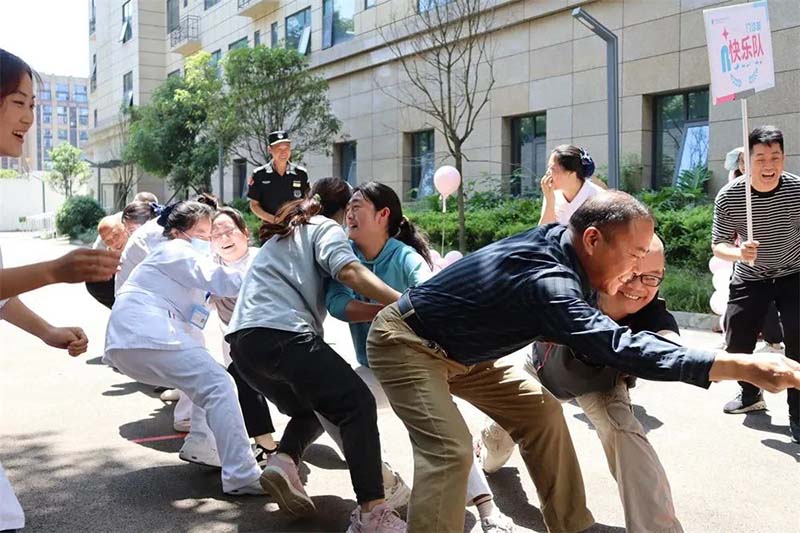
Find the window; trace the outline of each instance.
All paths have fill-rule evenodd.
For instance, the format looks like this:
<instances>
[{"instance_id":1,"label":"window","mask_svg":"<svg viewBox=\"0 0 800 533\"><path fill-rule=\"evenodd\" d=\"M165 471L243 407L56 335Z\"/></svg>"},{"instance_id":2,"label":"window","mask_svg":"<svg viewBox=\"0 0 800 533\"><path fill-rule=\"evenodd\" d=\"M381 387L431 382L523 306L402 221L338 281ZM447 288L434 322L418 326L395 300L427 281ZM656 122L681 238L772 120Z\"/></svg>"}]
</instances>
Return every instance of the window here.
<instances>
[{"instance_id":1,"label":"window","mask_svg":"<svg viewBox=\"0 0 800 533\"><path fill-rule=\"evenodd\" d=\"M434 130L427 130L411 134L411 199L419 199L435 193L433 180L435 160L434 143Z\"/></svg>"},{"instance_id":2,"label":"window","mask_svg":"<svg viewBox=\"0 0 800 533\"><path fill-rule=\"evenodd\" d=\"M89 29L89 34L92 35L95 33L96 27L96 11L95 0L91 0L90 10Z\"/></svg>"},{"instance_id":3,"label":"window","mask_svg":"<svg viewBox=\"0 0 800 533\"><path fill-rule=\"evenodd\" d=\"M242 48L247 48L248 44L248 40L246 36L230 44L229 45L228 49L229 51Z\"/></svg>"},{"instance_id":4,"label":"window","mask_svg":"<svg viewBox=\"0 0 800 533\"><path fill-rule=\"evenodd\" d=\"M204 9L207 10L209 9L220 2L222 0L204 0Z\"/></svg>"},{"instance_id":5,"label":"window","mask_svg":"<svg viewBox=\"0 0 800 533\"><path fill-rule=\"evenodd\" d=\"M68 130L64 129L58 129L58 140L60 141L64 141L68 139Z\"/></svg>"},{"instance_id":6,"label":"window","mask_svg":"<svg viewBox=\"0 0 800 533\"><path fill-rule=\"evenodd\" d=\"M79 124L82 126L88 126L89 122L89 109L87 108L79 108Z\"/></svg>"},{"instance_id":7,"label":"window","mask_svg":"<svg viewBox=\"0 0 800 533\"><path fill-rule=\"evenodd\" d=\"M57 106L57 120L58 124L66 125L68 122L68 112L66 106Z\"/></svg>"},{"instance_id":8,"label":"window","mask_svg":"<svg viewBox=\"0 0 800 533\"><path fill-rule=\"evenodd\" d=\"M445 6L450 0L417 0L417 8L420 13L432 10L438 7Z\"/></svg>"},{"instance_id":9,"label":"window","mask_svg":"<svg viewBox=\"0 0 800 533\"><path fill-rule=\"evenodd\" d=\"M122 26L119 40L124 43L128 42L132 37L132 8L131 1L129 0L122 4Z\"/></svg>"},{"instance_id":10,"label":"window","mask_svg":"<svg viewBox=\"0 0 800 533\"><path fill-rule=\"evenodd\" d=\"M334 45L351 40L355 36L354 27L355 0L323 0L323 48L328 48Z\"/></svg>"},{"instance_id":11,"label":"window","mask_svg":"<svg viewBox=\"0 0 800 533\"><path fill-rule=\"evenodd\" d=\"M75 85L73 88L73 92L74 100L79 103L88 103L87 87L84 85Z\"/></svg>"},{"instance_id":12,"label":"window","mask_svg":"<svg viewBox=\"0 0 800 533\"><path fill-rule=\"evenodd\" d=\"M180 77L181 73L180 69L178 69L168 73L167 77L169 78L174 77Z\"/></svg>"},{"instance_id":13,"label":"window","mask_svg":"<svg viewBox=\"0 0 800 533\"><path fill-rule=\"evenodd\" d=\"M69 101L69 86L66 84L56 84L56 97L58 101Z\"/></svg>"},{"instance_id":14,"label":"window","mask_svg":"<svg viewBox=\"0 0 800 533\"><path fill-rule=\"evenodd\" d=\"M377 0L365 0L365 10L376 6L377 4Z\"/></svg>"},{"instance_id":15,"label":"window","mask_svg":"<svg viewBox=\"0 0 800 533\"><path fill-rule=\"evenodd\" d=\"M247 162L243 159L235 159L233 163L234 194L234 198L245 198L247 191L246 183L248 178L247 171Z\"/></svg>"},{"instance_id":16,"label":"window","mask_svg":"<svg viewBox=\"0 0 800 533\"><path fill-rule=\"evenodd\" d=\"M295 49L302 55L308 54L309 48L311 26L311 8L307 8L285 18L285 43L286 47Z\"/></svg>"},{"instance_id":17,"label":"window","mask_svg":"<svg viewBox=\"0 0 800 533\"><path fill-rule=\"evenodd\" d=\"M98 123L98 111L96 108L93 113L93 123L95 128L97 127Z\"/></svg>"},{"instance_id":18,"label":"window","mask_svg":"<svg viewBox=\"0 0 800 533\"><path fill-rule=\"evenodd\" d=\"M97 58L96 54L92 54L92 66L90 84L90 90L93 92L97 89Z\"/></svg>"},{"instance_id":19,"label":"window","mask_svg":"<svg viewBox=\"0 0 800 533\"><path fill-rule=\"evenodd\" d=\"M335 145L338 162L338 176L353 186L356 186L358 182L357 173L357 142L348 142Z\"/></svg>"},{"instance_id":20,"label":"window","mask_svg":"<svg viewBox=\"0 0 800 533\"><path fill-rule=\"evenodd\" d=\"M45 81L40 84L38 92L38 99L41 101L50 101L52 97L51 92L51 87L50 83Z\"/></svg>"},{"instance_id":21,"label":"window","mask_svg":"<svg viewBox=\"0 0 800 533\"><path fill-rule=\"evenodd\" d=\"M86 144L88 141L88 132L86 131L82 131L79 134L78 148L83 148Z\"/></svg>"},{"instance_id":22,"label":"window","mask_svg":"<svg viewBox=\"0 0 800 533\"><path fill-rule=\"evenodd\" d=\"M511 128L511 176L509 180L510 193L514 196L525 196L536 195L540 189L539 179L546 171L548 155L546 148L546 115L542 114L532 115L512 118L510 122Z\"/></svg>"},{"instance_id":23,"label":"window","mask_svg":"<svg viewBox=\"0 0 800 533\"><path fill-rule=\"evenodd\" d=\"M220 71L221 50L217 50L211 53L211 64L216 70L216 74L219 78L221 72Z\"/></svg>"},{"instance_id":24,"label":"window","mask_svg":"<svg viewBox=\"0 0 800 533\"><path fill-rule=\"evenodd\" d=\"M270 32L271 33L270 38L270 46L274 48L274 47L278 46L278 22L272 22Z\"/></svg>"},{"instance_id":25,"label":"window","mask_svg":"<svg viewBox=\"0 0 800 533\"><path fill-rule=\"evenodd\" d=\"M43 123L47 124L51 124L52 122L52 110L53 110L51 105L43 105L41 109L42 109L42 119Z\"/></svg>"},{"instance_id":26,"label":"window","mask_svg":"<svg viewBox=\"0 0 800 533\"><path fill-rule=\"evenodd\" d=\"M44 132L43 139L43 144L44 148L48 150L52 148L52 133L49 129Z\"/></svg>"},{"instance_id":27,"label":"window","mask_svg":"<svg viewBox=\"0 0 800 533\"><path fill-rule=\"evenodd\" d=\"M254 47L258 46L261 44L260 35L260 30L256 30L253 35L253 37Z\"/></svg>"},{"instance_id":28,"label":"window","mask_svg":"<svg viewBox=\"0 0 800 533\"><path fill-rule=\"evenodd\" d=\"M134 100L133 81L132 76L132 72L127 72L123 77L123 106L133 106Z\"/></svg>"},{"instance_id":29,"label":"window","mask_svg":"<svg viewBox=\"0 0 800 533\"><path fill-rule=\"evenodd\" d=\"M709 95L707 88L683 93L655 96L654 101L654 142L653 189L676 184L682 171L707 166L709 136L708 120L709 112Z\"/></svg>"},{"instance_id":30,"label":"window","mask_svg":"<svg viewBox=\"0 0 800 533\"><path fill-rule=\"evenodd\" d=\"M180 9L179 0L167 0L167 23L166 30L168 34L175 30L179 26L180 18Z\"/></svg>"}]
</instances>

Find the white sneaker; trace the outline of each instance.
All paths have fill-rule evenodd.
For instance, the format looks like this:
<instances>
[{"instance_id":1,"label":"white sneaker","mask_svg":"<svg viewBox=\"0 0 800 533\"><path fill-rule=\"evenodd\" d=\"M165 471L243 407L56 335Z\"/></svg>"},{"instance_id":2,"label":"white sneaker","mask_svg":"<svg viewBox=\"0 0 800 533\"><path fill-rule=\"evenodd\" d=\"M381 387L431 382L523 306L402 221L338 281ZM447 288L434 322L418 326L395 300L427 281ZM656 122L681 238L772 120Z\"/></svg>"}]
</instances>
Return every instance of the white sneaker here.
<instances>
[{"instance_id":1,"label":"white sneaker","mask_svg":"<svg viewBox=\"0 0 800 533\"><path fill-rule=\"evenodd\" d=\"M225 492L225 494L236 496L263 496L267 495L260 482L260 478L253 481L242 487Z\"/></svg>"},{"instance_id":2,"label":"white sneaker","mask_svg":"<svg viewBox=\"0 0 800 533\"><path fill-rule=\"evenodd\" d=\"M763 346L760 347L755 350L754 349L754 353L775 353L783 355L785 352L784 345L781 343L772 343L764 342Z\"/></svg>"},{"instance_id":3,"label":"white sneaker","mask_svg":"<svg viewBox=\"0 0 800 533\"><path fill-rule=\"evenodd\" d=\"M180 397L180 391L176 389L168 389L161 393L160 397L161 401L166 402L177 402Z\"/></svg>"},{"instance_id":4,"label":"white sneaker","mask_svg":"<svg viewBox=\"0 0 800 533\"><path fill-rule=\"evenodd\" d=\"M221 464L217 450L193 439L187 438L179 452L179 458L184 461L204 466L215 468L221 468Z\"/></svg>"},{"instance_id":5,"label":"white sneaker","mask_svg":"<svg viewBox=\"0 0 800 533\"><path fill-rule=\"evenodd\" d=\"M394 477L394 481L393 485L389 486L384 485L384 494L386 502L392 509L398 509L407 505L410 499L411 490L401 477L396 471L392 470ZM391 469L387 463L387 467Z\"/></svg>"},{"instance_id":6,"label":"white sneaker","mask_svg":"<svg viewBox=\"0 0 800 533\"><path fill-rule=\"evenodd\" d=\"M173 424L173 429L178 432L189 433L191 429L191 419L185 419L183 420L175 420Z\"/></svg>"},{"instance_id":7,"label":"white sneaker","mask_svg":"<svg viewBox=\"0 0 800 533\"><path fill-rule=\"evenodd\" d=\"M478 461L485 472L490 474L496 472L506 464L513 452L515 447L515 443L507 432L495 422L492 421L482 429L480 438L476 439L474 445L475 454Z\"/></svg>"},{"instance_id":8,"label":"white sneaker","mask_svg":"<svg viewBox=\"0 0 800 533\"><path fill-rule=\"evenodd\" d=\"M513 523L509 518L498 511L495 512L495 513L487 517L481 519L481 528L484 533L510 533L514 531Z\"/></svg>"}]
</instances>

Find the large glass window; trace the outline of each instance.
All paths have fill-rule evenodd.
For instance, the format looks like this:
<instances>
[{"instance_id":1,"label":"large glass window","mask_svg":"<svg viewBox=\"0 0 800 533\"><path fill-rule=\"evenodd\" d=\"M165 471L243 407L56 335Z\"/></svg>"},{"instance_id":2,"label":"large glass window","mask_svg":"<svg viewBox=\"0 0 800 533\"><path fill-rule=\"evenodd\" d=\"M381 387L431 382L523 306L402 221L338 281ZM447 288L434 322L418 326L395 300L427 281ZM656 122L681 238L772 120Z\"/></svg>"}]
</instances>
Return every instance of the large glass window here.
<instances>
[{"instance_id":1,"label":"large glass window","mask_svg":"<svg viewBox=\"0 0 800 533\"><path fill-rule=\"evenodd\" d=\"M355 141L337 144L336 149L339 166L338 171L338 176L354 187L358 184L357 169L357 143Z\"/></svg>"},{"instance_id":2,"label":"large glass window","mask_svg":"<svg viewBox=\"0 0 800 533\"><path fill-rule=\"evenodd\" d=\"M204 0L204 7L206 10L212 7L220 2L222 0Z\"/></svg>"},{"instance_id":3,"label":"large glass window","mask_svg":"<svg viewBox=\"0 0 800 533\"><path fill-rule=\"evenodd\" d=\"M219 77L221 73L220 66L221 54L221 50L217 50L211 53L211 64L216 70L216 75Z\"/></svg>"},{"instance_id":4,"label":"large glass window","mask_svg":"<svg viewBox=\"0 0 800 533\"><path fill-rule=\"evenodd\" d=\"M133 80L132 76L132 72L129 72L123 75L123 105L128 106L133 106L134 102Z\"/></svg>"},{"instance_id":5,"label":"large glass window","mask_svg":"<svg viewBox=\"0 0 800 533\"><path fill-rule=\"evenodd\" d=\"M59 129L58 132L58 140L61 141L66 141L68 138L68 130L64 129Z\"/></svg>"},{"instance_id":6,"label":"large glass window","mask_svg":"<svg viewBox=\"0 0 800 533\"><path fill-rule=\"evenodd\" d=\"M175 30L179 26L180 18L180 9L179 0L167 0L167 26L166 30L168 34Z\"/></svg>"},{"instance_id":7,"label":"large glass window","mask_svg":"<svg viewBox=\"0 0 800 533\"><path fill-rule=\"evenodd\" d=\"M260 46L261 44L261 37L260 30L255 30L253 36L254 47Z\"/></svg>"},{"instance_id":8,"label":"large glass window","mask_svg":"<svg viewBox=\"0 0 800 533\"><path fill-rule=\"evenodd\" d=\"M69 84L60 84L60 83L56 85L56 97L58 101L69 101Z\"/></svg>"},{"instance_id":9,"label":"large glass window","mask_svg":"<svg viewBox=\"0 0 800 533\"><path fill-rule=\"evenodd\" d=\"M52 124L52 113L53 109L51 105L41 105L42 115L42 122L45 124Z\"/></svg>"},{"instance_id":10,"label":"large glass window","mask_svg":"<svg viewBox=\"0 0 800 533\"><path fill-rule=\"evenodd\" d=\"M57 106L57 118L58 124L64 125L68 124L68 111L66 106Z\"/></svg>"},{"instance_id":11,"label":"large glass window","mask_svg":"<svg viewBox=\"0 0 800 533\"><path fill-rule=\"evenodd\" d=\"M79 124L83 126L88 126L89 122L89 109L87 108L79 108Z\"/></svg>"},{"instance_id":12,"label":"large glass window","mask_svg":"<svg viewBox=\"0 0 800 533\"><path fill-rule=\"evenodd\" d=\"M37 98L41 101L49 101L52 99L51 90L51 86L49 82L43 81L39 86Z\"/></svg>"},{"instance_id":13,"label":"large glass window","mask_svg":"<svg viewBox=\"0 0 800 533\"><path fill-rule=\"evenodd\" d=\"M365 0L365 10L376 6L377 4L377 0Z\"/></svg>"},{"instance_id":14,"label":"large glass window","mask_svg":"<svg viewBox=\"0 0 800 533\"><path fill-rule=\"evenodd\" d=\"M270 39L270 46L274 48L274 47L278 46L279 37L278 36L278 22L274 22L271 24Z\"/></svg>"},{"instance_id":15,"label":"large glass window","mask_svg":"<svg viewBox=\"0 0 800 533\"><path fill-rule=\"evenodd\" d=\"M248 44L248 40L246 36L242 38L230 44L229 43L228 51L233 50L241 48L247 48Z\"/></svg>"},{"instance_id":16,"label":"large glass window","mask_svg":"<svg viewBox=\"0 0 800 533\"><path fill-rule=\"evenodd\" d=\"M53 144L52 141L52 134L51 130L46 130L43 135L43 146L46 150L50 150L51 149Z\"/></svg>"},{"instance_id":17,"label":"large glass window","mask_svg":"<svg viewBox=\"0 0 800 533\"><path fill-rule=\"evenodd\" d=\"M546 148L546 113L512 118L510 122L511 130L511 175L509 179L509 185L510 193L515 196L527 196L536 195L539 190L539 179L546 171L548 154Z\"/></svg>"},{"instance_id":18,"label":"large glass window","mask_svg":"<svg viewBox=\"0 0 800 533\"><path fill-rule=\"evenodd\" d=\"M654 148L653 187L658 188L675 184L682 171L707 166L709 133L708 123L709 105L709 97L708 88L682 93L656 96L654 100Z\"/></svg>"},{"instance_id":19,"label":"large glass window","mask_svg":"<svg viewBox=\"0 0 800 533\"><path fill-rule=\"evenodd\" d=\"M79 103L88 103L87 87L84 85L74 85L73 90L74 100Z\"/></svg>"},{"instance_id":20,"label":"large glass window","mask_svg":"<svg viewBox=\"0 0 800 533\"><path fill-rule=\"evenodd\" d=\"M340 43L351 40L355 34L354 28L355 0L323 0L323 48L327 48Z\"/></svg>"},{"instance_id":21,"label":"large glass window","mask_svg":"<svg viewBox=\"0 0 800 533\"><path fill-rule=\"evenodd\" d=\"M124 43L129 41L132 37L132 5L130 0L128 0L122 4L122 26L119 40Z\"/></svg>"},{"instance_id":22,"label":"large glass window","mask_svg":"<svg viewBox=\"0 0 800 533\"><path fill-rule=\"evenodd\" d=\"M291 48L296 50L301 54L305 55L310 51L311 13L311 8L306 8L285 18L285 44L287 48Z\"/></svg>"},{"instance_id":23,"label":"large glass window","mask_svg":"<svg viewBox=\"0 0 800 533\"><path fill-rule=\"evenodd\" d=\"M434 130L425 130L427 131L416 132L411 134L411 198L416 199L428 196L435 193L433 178L435 170Z\"/></svg>"}]
</instances>

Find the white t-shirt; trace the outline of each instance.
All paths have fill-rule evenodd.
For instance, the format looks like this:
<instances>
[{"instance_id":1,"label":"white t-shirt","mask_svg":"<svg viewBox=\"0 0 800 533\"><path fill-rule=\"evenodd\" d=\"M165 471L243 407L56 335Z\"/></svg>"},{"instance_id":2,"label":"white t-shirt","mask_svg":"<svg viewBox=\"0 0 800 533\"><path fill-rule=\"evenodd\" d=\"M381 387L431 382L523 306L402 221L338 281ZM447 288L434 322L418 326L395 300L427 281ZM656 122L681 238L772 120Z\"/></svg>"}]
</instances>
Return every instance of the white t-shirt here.
<instances>
[{"instance_id":1,"label":"white t-shirt","mask_svg":"<svg viewBox=\"0 0 800 533\"><path fill-rule=\"evenodd\" d=\"M168 240L163 234L164 228L157 223L157 217L140 226L130 237L121 255L121 262L120 269L117 273L115 279L115 294L119 292L121 288L136 267L147 257L148 253L160 244Z\"/></svg>"},{"instance_id":2,"label":"white t-shirt","mask_svg":"<svg viewBox=\"0 0 800 533\"><path fill-rule=\"evenodd\" d=\"M583 203L604 190L602 188L594 184L588 177L579 191L570 203L568 202L560 190L554 191L555 201L554 209L557 223L564 225L568 225L570 218Z\"/></svg>"}]
</instances>

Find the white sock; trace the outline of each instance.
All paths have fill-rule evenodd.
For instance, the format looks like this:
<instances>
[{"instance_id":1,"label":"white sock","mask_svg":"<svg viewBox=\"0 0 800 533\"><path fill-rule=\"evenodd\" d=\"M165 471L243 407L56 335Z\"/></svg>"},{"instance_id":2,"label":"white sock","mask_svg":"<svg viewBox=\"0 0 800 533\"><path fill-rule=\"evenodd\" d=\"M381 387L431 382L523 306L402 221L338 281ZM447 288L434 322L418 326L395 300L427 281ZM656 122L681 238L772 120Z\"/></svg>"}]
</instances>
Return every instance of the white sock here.
<instances>
[{"instance_id":1,"label":"white sock","mask_svg":"<svg viewBox=\"0 0 800 533\"><path fill-rule=\"evenodd\" d=\"M495 506L492 497L480 503L476 504L480 519L486 518L494 514L498 510Z\"/></svg>"}]
</instances>

